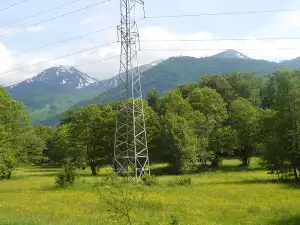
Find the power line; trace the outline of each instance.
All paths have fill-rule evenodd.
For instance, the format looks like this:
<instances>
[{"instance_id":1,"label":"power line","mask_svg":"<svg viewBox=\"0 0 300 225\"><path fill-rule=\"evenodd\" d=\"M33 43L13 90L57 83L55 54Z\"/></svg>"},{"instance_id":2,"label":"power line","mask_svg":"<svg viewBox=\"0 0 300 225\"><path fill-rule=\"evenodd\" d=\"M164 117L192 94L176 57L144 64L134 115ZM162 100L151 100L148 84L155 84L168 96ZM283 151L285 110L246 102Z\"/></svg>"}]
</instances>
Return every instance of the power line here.
<instances>
[{"instance_id":1,"label":"power line","mask_svg":"<svg viewBox=\"0 0 300 225\"><path fill-rule=\"evenodd\" d=\"M22 31L35 26L51 21L56 20L56 19L64 17L78 12L91 8L104 3L112 1L110 0L106 0L101 2L100 2L84 7L68 13L63 14L59 16L53 17L49 19L33 24L19 29L17 29L13 31L6 33L0 35L0 37L9 35L17 32Z\"/></svg>"},{"instance_id":2,"label":"power line","mask_svg":"<svg viewBox=\"0 0 300 225\"><path fill-rule=\"evenodd\" d=\"M117 55L110 57L94 61L93 61L86 63L73 66L78 68L79 67L80 67L92 64L101 62L107 60L115 58L120 56L121 55Z\"/></svg>"},{"instance_id":3,"label":"power line","mask_svg":"<svg viewBox=\"0 0 300 225\"><path fill-rule=\"evenodd\" d=\"M0 9L0 11L3 11L9 9L13 7L21 4L27 2L31 0L24 0L19 2L18 2L4 8Z\"/></svg>"},{"instance_id":4,"label":"power line","mask_svg":"<svg viewBox=\"0 0 300 225\"><path fill-rule=\"evenodd\" d=\"M29 52L44 48L56 45L62 43L77 39L90 35L91 35L108 30L116 27L117 26L113 26L109 27L102 29L91 32L76 36L66 39L55 42L38 47L33 48L29 49L19 52L14 53L6 56L0 57L0 59L8 58L11 57L23 54Z\"/></svg>"},{"instance_id":5,"label":"power line","mask_svg":"<svg viewBox=\"0 0 300 225\"><path fill-rule=\"evenodd\" d=\"M101 45L100 45L87 49L76 52L69 54L54 58L40 62L28 65L29 66L26 66L14 69L3 72L0 73L1 74L6 74L12 72L17 71L34 66L50 62L56 60L69 57L75 55L85 52L91 51L99 48L111 45L116 43L118 42L112 42L107 44Z\"/></svg>"},{"instance_id":6,"label":"power line","mask_svg":"<svg viewBox=\"0 0 300 225\"><path fill-rule=\"evenodd\" d=\"M209 42L226 41L249 41L268 40L300 40L300 37L281 37L283 38L277 37L264 37L260 38L235 38L209 39L162 39L144 40L139 41L142 42Z\"/></svg>"},{"instance_id":7,"label":"power line","mask_svg":"<svg viewBox=\"0 0 300 225\"><path fill-rule=\"evenodd\" d=\"M200 49L141 49L142 53L144 51L223 51L228 49L229 48L223 49L208 49L202 48ZM282 51L286 50L290 51L291 50L300 50L300 46L299 48L269 48L271 49L263 48L265 49L261 48L262 49L258 48L254 49L254 48L243 49L235 48L235 50L244 51L263 51L278 50L282 50Z\"/></svg>"},{"instance_id":8,"label":"power line","mask_svg":"<svg viewBox=\"0 0 300 225\"><path fill-rule=\"evenodd\" d=\"M279 10L269 10L251 11L232 12L208 13L194 14L171 15L167 15L153 16L147 16L144 18L139 18L142 19L154 19L169 18L173 18L188 17L192 17L211 16L215 16L228 15L232 15L255 14L269 13L284 12L291 12L300 11L300 9L285 9L287 10L281 9L277 9Z\"/></svg>"},{"instance_id":9,"label":"power line","mask_svg":"<svg viewBox=\"0 0 300 225\"><path fill-rule=\"evenodd\" d=\"M207 42L228 41L247 41L268 40L300 40L300 37L294 37L296 38L291 37L279 38L266 37L264 38L257 38L253 39L249 38L238 38L218 39L210 39L212 40L206 39L171 39L151 40L141 40L140 42L144 43L159 42ZM28 49L23 51L0 57L0 59L8 58L11 57L23 54L29 52L37 50L56 45L62 43L81 38L87 36L91 35L104 31L114 28L116 28L116 26L112 26L106 28L94 31L62 40L48 44L39 47Z\"/></svg>"},{"instance_id":10,"label":"power line","mask_svg":"<svg viewBox=\"0 0 300 225\"><path fill-rule=\"evenodd\" d=\"M33 18L40 15L53 11L61 8L72 4L83 0L73 0L73 1L63 4L47 10L34 14L33 15L22 18L9 23L8 24L0 25L0 29L1 28L13 25L19 22L30 19L31 18ZM30 0L25 0L28 1Z\"/></svg>"}]
</instances>

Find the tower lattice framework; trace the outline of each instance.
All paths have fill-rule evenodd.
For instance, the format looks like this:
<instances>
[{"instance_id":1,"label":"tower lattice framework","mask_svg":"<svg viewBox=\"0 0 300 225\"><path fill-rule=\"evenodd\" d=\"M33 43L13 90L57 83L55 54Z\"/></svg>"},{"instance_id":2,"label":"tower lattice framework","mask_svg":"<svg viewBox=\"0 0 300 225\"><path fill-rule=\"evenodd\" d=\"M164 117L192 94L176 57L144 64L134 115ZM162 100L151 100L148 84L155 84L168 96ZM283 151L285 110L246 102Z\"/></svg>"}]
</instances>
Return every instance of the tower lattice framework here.
<instances>
[{"instance_id":1,"label":"tower lattice framework","mask_svg":"<svg viewBox=\"0 0 300 225\"><path fill-rule=\"evenodd\" d=\"M144 106L143 103L139 69L138 66L138 57L139 35L135 17L135 10L136 4L144 5L143 0L120 0L121 19L121 23L118 29L119 30L121 46L120 67L119 75L120 101L118 106L114 148L114 166L115 172L135 179L135 182L138 183L140 177L144 175L146 172L150 174L147 140L147 136L145 124Z\"/></svg>"}]
</instances>

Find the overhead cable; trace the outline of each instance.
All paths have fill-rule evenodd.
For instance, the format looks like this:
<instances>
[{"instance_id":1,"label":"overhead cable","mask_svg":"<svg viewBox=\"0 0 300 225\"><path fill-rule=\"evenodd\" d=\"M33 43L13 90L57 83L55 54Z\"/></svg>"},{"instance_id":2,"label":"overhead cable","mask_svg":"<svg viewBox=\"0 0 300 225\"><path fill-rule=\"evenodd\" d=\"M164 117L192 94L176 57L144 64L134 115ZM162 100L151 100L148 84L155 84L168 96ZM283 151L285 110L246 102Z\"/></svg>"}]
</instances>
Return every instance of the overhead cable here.
<instances>
[{"instance_id":1,"label":"overhead cable","mask_svg":"<svg viewBox=\"0 0 300 225\"><path fill-rule=\"evenodd\" d=\"M87 49L76 52L69 54L54 58L40 62L21 67L17 68L2 72L0 74L6 74L12 72L17 71L34 66L46 63L60 59L61 59L76 55L86 52L101 48L107 46L117 43L118 42L112 42L107 44L101 45L100 45Z\"/></svg>"},{"instance_id":2,"label":"overhead cable","mask_svg":"<svg viewBox=\"0 0 300 225\"><path fill-rule=\"evenodd\" d=\"M112 0L107 0L100 2L81 8L74 11L69 12L55 17L53 17L49 19L36 23L30 25L25 27L14 30L10 32L5 33L0 35L0 37L5 36L22 31L27 29L30 28L34 27L41 24L55 20L59 18L61 18L78 12L94 7L107 2L109 2Z\"/></svg>"},{"instance_id":3,"label":"overhead cable","mask_svg":"<svg viewBox=\"0 0 300 225\"><path fill-rule=\"evenodd\" d=\"M106 28L102 29L101 29L91 32L76 36L66 39L55 42L41 46L29 49L19 52L18 52L8 55L0 57L0 59L2 59L12 57L23 54L29 52L41 49L52 46L62 43L64 43L73 40L81 38L87 36L91 35L108 30L116 27L117 26L113 26L109 27Z\"/></svg>"},{"instance_id":4,"label":"overhead cable","mask_svg":"<svg viewBox=\"0 0 300 225\"><path fill-rule=\"evenodd\" d=\"M0 29L1 28L13 25L19 22L30 19L43 14L56 10L61 8L72 4L83 0L73 0L73 1L63 4L47 10L31 15L14 21L6 24L0 25ZM30 0L25 0L28 1Z\"/></svg>"},{"instance_id":5,"label":"overhead cable","mask_svg":"<svg viewBox=\"0 0 300 225\"><path fill-rule=\"evenodd\" d=\"M275 10L266 10L252 11L248 11L230 12L210 13L191 14L170 15L149 16L139 19L155 19L170 18L174 18L191 17L196 17L209 16L213 16L232 15L241 15L250 14L248 15L255 14L271 13L284 12L293 12L300 11L300 9L279 9Z\"/></svg>"},{"instance_id":6,"label":"overhead cable","mask_svg":"<svg viewBox=\"0 0 300 225\"><path fill-rule=\"evenodd\" d=\"M24 0L20 1L11 5L4 8L0 9L0 11L2 11L12 8L16 6L24 3L29 1L31 0Z\"/></svg>"}]
</instances>

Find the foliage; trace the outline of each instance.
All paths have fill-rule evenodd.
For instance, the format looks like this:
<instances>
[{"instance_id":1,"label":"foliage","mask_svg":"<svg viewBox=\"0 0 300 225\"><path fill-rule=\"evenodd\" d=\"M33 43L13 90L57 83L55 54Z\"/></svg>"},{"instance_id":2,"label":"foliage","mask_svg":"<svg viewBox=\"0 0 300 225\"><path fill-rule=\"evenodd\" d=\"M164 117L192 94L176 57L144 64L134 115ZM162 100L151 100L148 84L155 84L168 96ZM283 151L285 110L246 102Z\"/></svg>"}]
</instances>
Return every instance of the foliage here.
<instances>
[{"instance_id":1,"label":"foliage","mask_svg":"<svg viewBox=\"0 0 300 225\"><path fill-rule=\"evenodd\" d=\"M299 178L300 174L300 149L299 145L300 141L299 136L300 120L300 116L299 112L300 108L300 71L278 71L269 77L269 81L267 82L266 93L264 104L272 109L270 110L265 110L261 120L265 127L266 132L267 131L262 144L262 156L264 163L270 167L272 171L276 171L281 177L288 178L288 174L292 173L296 181L300 180Z\"/></svg>"},{"instance_id":2,"label":"foliage","mask_svg":"<svg viewBox=\"0 0 300 225\"><path fill-rule=\"evenodd\" d=\"M197 110L204 114L207 118L213 120L215 124L219 124L226 120L228 116L226 108L226 104L222 98L221 95L216 92L216 90L206 87L202 88L197 88L192 91L189 97L189 101L193 109Z\"/></svg>"},{"instance_id":3,"label":"foliage","mask_svg":"<svg viewBox=\"0 0 300 225\"><path fill-rule=\"evenodd\" d=\"M170 186L187 186L191 185L192 181L191 177L176 177L172 179L168 184Z\"/></svg>"},{"instance_id":4,"label":"foliage","mask_svg":"<svg viewBox=\"0 0 300 225\"><path fill-rule=\"evenodd\" d=\"M119 219L118 218L119 222L125 220L127 224L133 224L132 219L132 210L133 212L134 208L137 208L139 201L143 200L142 199L142 196L138 196L137 194L132 191L128 191L124 186L124 184L120 182L116 175L111 175L107 181L106 186L103 186L100 190L99 188L97 189L100 196L100 200L104 203L110 208L109 211L116 215ZM102 194L103 190L105 190L107 194Z\"/></svg>"},{"instance_id":5,"label":"foliage","mask_svg":"<svg viewBox=\"0 0 300 225\"><path fill-rule=\"evenodd\" d=\"M164 143L163 143L165 151L169 152L168 153L168 160L170 167L171 172L176 174L181 173L189 172L193 170L195 166L197 158L197 148L198 144L196 135L194 130L186 119L180 116L176 115L172 113L167 113L163 120L164 120L163 137Z\"/></svg>"},{"instance_id":6,"label":"foliage","mask_svg":"<svg viewBox=\"0 0 300 225\"><path fill-rule=\"evenodd\" d=\"M20 155L24 155L28 156L27 149L24 149L22 145L22 139L23 135L26 130L30 129L29 123L26 115L24 112L22 104L11 99L7 92L0 86L0 107L1 111L0 116L0 145L1 143L0 152L0 158L1 174L0 179L10 178L13 170L20 159Z\"/></svg>"},{"instance_id":7,"label":"foliage","mask_svg":"<svg viewBox=\"0 0 300 225\"><path fill-rule=\"evenodd\" d=\"M159 106L159 100L160 96L158 92L157 93L156 89L150 89L148 93L147 100L149 108L150 106L154 111L158 112Z\"/></svg>"},{"instance_id":8,"label":"foliage","mask_svg":"<svg viewBox=\"0 0 300 225\"><path fill-rule=\"evenodd\" d=\"M172 215L170 219L170 225L180 225L180 219L174 215Z\"/></svg>"},{"instance_id":9,"label":"foliage","mask_svg":"<svg viewBox=\"0 0 300 225\"><path fill-rule=\"evenodd\" d=\"M46 157L42 154L46 148L46 143L42 138L37 135L33 129L31 129L27 131L20 135L19 139L20 143L20 150L19 161L21 161L27 163L39 164Z\"/></svg>"},{"instance_id":10,"label":"foliage","mask_svg":"<svg viewBox=\"0 0 300 225\"><path fill-rule=\"evenodd\" d=\"M69 132L71 141L76 150L77 155L83 157L79 161L84 161L91 167L92 173L94 176L98 174L96 168L101 165L105 165L112 157L113 142L115 122L115 113L110 105L103 106L91 105L86 108L83 108L77 111L75 116L70 120L69 127Z\"/></svg>"},{"instance_id":11,"label":"foliage","mask_svg":"<svg viewBox=\"0 0 300 225\"><path fill-rule=\"evenodd\" d=\"M229 156L234 155L233 150L237 148L238 142L238 134L236 130L232 129L233 128L229 126L225 126L223 127L217 128L211 133L209 141L208 148L212 153L212 155L211 153L209 159L211 162L213 167L218 167L221 162L221 156Z\"/></svg>"},{"instance_id":12,"label":"foliage","mask_svg":"<svg viewBox=\"0 0 300 225\"><path fill-rule=\"evenodd\" d=\"M143 183L148 186L150 186L157 185L158 183L157 178L155 176L151 176L147 174L145 174L142 178Z\"/></svg>"},{"instance_id":13,"label":"foliage","mask_svg":"<svg viewBox=\"0 0 300 225\"><path fill-rule=\"evenodd\" d=\"M236 151L236 155L240 158L244 166L249 165L250 159L253 154L254 150L254 146L256 139L259 115L259 109L252 104L251 102L243 98L239 98L232 102L230 108L230 112L231 124L232 128L236 131L237 135L238 147Z\"/></svg>"},{"instance_id":14,"label":"foliage","mask_svg":"<svg viewBox=\"0 0 300 225\"><path fill-rule=\"evenodd\" d=\"M59 187L65 187L69 185L73 185L75 181L76 175L75 167L73 165L69 164L68 164L64 166L62 170L58 173L56 177L55 182Z\"/></svg>"},{"instance_id":15,"label":"foliage","mask_svg":"<svg viewBox=\"0 0 300 225\"><path fill-rule=\"evenodd\" d=\"M53 146L51 150L48 154L49 155L49 159L54 163L62 163L66 160L72 160L74 164L75 162L80 165L80 157L78 156L80 152L73 148L71 141L70 126L71 125L66 124L64 125L58 126L53 136Z\"/></svg>"},{"instance_id":16,"label":"foliage","mask_svg":"<svg viewBox=\"0 0 300 225\"><path fill-rule=\"evenodd\" d=\"M14 169L16 164L16 160L14 156L7 151L7 149L1 149L0 152L0 157L1 155L0 162L0 180L6 179L10 179L12 175L13 169Z\"/></svg>"}]
</instances>

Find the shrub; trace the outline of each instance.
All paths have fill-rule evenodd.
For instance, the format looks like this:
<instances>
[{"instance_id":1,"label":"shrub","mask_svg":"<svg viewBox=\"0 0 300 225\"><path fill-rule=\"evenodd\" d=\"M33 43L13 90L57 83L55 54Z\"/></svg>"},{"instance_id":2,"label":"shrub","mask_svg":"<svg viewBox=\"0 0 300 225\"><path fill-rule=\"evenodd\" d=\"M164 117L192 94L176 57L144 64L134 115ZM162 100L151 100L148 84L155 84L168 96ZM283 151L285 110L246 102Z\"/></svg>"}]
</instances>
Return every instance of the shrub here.
<instances>
[{"instance_id":1,"label":"shrub","mask_svg":"<svg viewBox=\"0 0 300 225\"><path fill-rule=\"evenodd\" d=\"M180 223L180 219L177 217L173 215L172 215L170 219L170 225L179 225Z\"/></svg>"},{"instance_id":2,"label":"shrub","mask_svg":"<svg viewBox=\"0 0 300 225\"><path fill-rule=\"evenodd\" d=\"M55 181L58 186L63 187L74 184L74 183L76 176L76 172L74 167L70 165L65 165L61 171L60 171L56 177L56 181Z\"/></svg>"},{"instance_id":3,"label":"shrub","mask_svg":"<svg viewBox=\"0 0 300 225\"><path fill-rule=\"evenodd\" d=\"M3 179L1 180L6 179L10 179L11 177L12 172L12 168L7 167L5 164L0 164L0 180Z\"/></svg>"},{"instance_id":4,"label":"shrub","mask_svg":"<svg viewBox=\"0 0 300 225\"><path fill-rule=\"evenodd\" d=\"M148 186L158 185L156 184L158 184L157 180L155 176L151 176L147 174L145 174L142 178L143 183Z\"/></svg>"},{"instance_id":5,"label":"shrub","mask_svg":"<svg viewBox=\"0 0 300 225\"><path fill-rule=\"evenodd\" d=\"M10 179L16 163L13 157L6 157L2 155L0 157L3 157L0 160L0 180L5 179Z\"/></svg>"},{"instance_id":6,"label":"shrub","mask_svg":"<svg viewBox=\"0 0 300 225\"><path fill-rule=\"evenodd\" d=\"M176 177L178 178L174 178L169 182L169 186L187 186L191 185L191 178L189 177Z\"/></svg>"}]
</instances>

